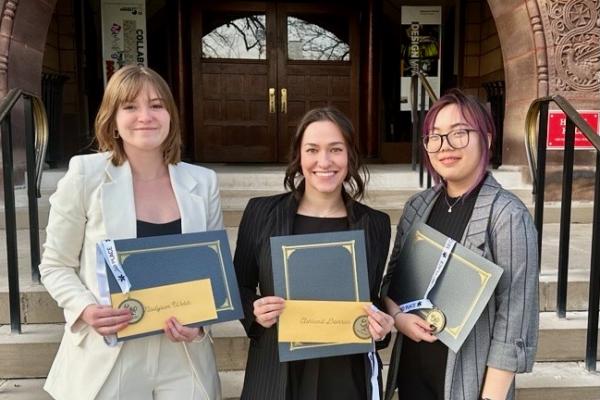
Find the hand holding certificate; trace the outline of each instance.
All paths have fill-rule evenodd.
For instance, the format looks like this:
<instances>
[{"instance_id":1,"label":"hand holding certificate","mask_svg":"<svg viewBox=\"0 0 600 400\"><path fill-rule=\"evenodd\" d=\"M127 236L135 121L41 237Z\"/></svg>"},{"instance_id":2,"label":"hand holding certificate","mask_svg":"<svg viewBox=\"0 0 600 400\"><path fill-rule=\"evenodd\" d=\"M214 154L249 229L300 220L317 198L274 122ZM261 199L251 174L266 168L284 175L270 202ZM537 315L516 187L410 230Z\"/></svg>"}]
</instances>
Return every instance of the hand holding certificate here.
<instances>
[{"instance_id":1,"label":"hand holding certificate","mask_svg":"<svg viewBox=\"0 0 600 400\"><path fill-rule=\"evenodd\" d=\"M503 271L500 267L449 238L425 224L419 223L409 233L401 251L393 275L388 296L398 304L402 312L413 312L422 317L433 329L433 333L454 352L458 351L491 297Z\"/></svg>"},{"instance_id":2,"label":"hand holding certificate","mask_svg":"<svg viewBox=\"0 0 600 400\"><path fill-rule=\"evenodd\" d=\"M196 327L216 322L238 319L242 314L238 290L225 231L184 234L101 242L97 245L97 274L102 304L111 304L114 309L128 309L133 317L127 327L119 332L111 342L161 333L168 318L175 317L181 324Z\"/></svg>"}]
</instances>

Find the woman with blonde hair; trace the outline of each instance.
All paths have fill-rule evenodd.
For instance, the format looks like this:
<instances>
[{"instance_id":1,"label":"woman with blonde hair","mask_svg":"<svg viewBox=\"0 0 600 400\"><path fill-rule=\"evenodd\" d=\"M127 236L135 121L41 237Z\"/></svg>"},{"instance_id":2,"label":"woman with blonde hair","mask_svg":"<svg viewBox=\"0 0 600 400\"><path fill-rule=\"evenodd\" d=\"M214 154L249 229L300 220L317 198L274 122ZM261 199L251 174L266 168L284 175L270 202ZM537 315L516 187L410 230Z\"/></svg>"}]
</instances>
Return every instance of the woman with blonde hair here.
<instances>
[{"instance_id":1,"label":"woman with blonde hair","mask_svg":"<svg viewBox=\"0 0 600 400\"><path fill-rule=\"evenodd\" d=\"M212 170L180 162L181 135L176 105L166 82L155 72L148 68L137 66L127 66L118 70L109 80L95 122L95 130L100 152L96 154L72 157L68 170L50 199L51 206L43 255L40 270L43 284L64 312L66 322L64 336L44 388L56 399L220 399L220 387L211 340L201 328L186 327L173 318L165 321L164 334L134 339L109 347L103 339L126 327L132 318L128 310L118 310L100 304L96 274L96 243L104 239L120 239L221 229L223 225L221 208L216 176Z\"/></svg>"}]
</instances>

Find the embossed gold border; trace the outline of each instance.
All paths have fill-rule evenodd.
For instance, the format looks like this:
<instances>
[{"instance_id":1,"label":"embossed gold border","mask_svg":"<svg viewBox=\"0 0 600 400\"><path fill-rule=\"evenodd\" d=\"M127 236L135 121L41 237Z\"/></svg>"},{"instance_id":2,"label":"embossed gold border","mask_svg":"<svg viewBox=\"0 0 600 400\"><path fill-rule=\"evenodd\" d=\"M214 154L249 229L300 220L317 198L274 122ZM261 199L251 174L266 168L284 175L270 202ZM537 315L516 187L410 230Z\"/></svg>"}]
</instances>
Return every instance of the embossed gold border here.
<instances>
[{"instance_id":1,"label":"embossed gold border","mask_svg":"<svg viewBox=\"0 0 600 400\"><path fill-rule=\"evenodd\" d=\"M282 250L284 270L285 292L285 298L290 300L289 279L289 269L288 258L297 250L314 248L333 247L342 247L350 253L352 260L352 272L354 280L355 301L360 301L359 294L355 248L356 240L350 240L348 241L344 241L324 243L320 243L301 245L282 245ZM346 345L342 343L332 343L304 344L300 342L289 342L289 352L304 349L335 346L338 345Z\"/></svg>"},{"instance_id":2,"label":"embossed gold border","mask_svg":"<svg viewBox=\"0 0 600 400\"><path fill-rule=\"evenodd\" d=\"M473 302L471 303L465 316L459 325L452 327L446 326L444 330L455 339L459 336L467 321L471 315L492 276L490 273L482 269L476 265L457 254L453 251L451 256L479 274L480 280L480 287ZM433 239L432 239L419 230L415 230L415 242L423 239L441 251L444 247Z\"/></svg>"},{"instance_id":3,"label":"embossed gold border","mask_svg":"<svg viewBox=\"0 0 600 400\"><path fill-rule=\"evenodd\" d=\"M145 249L122 251L117 251L119 261L122 265L126 258L132 255L137 254L150 253L154 252L174 250L194 248L206 247L214 251L218 255L220 271L222 275L226 294L226 298L224 302L216 308L217 312L224 311L229 311L234 309L230 288L226 273L221 249L220 240L215 240L215 241L195 243L167 246L157 247L149 249Z\"/></svg>"}]
</instances>

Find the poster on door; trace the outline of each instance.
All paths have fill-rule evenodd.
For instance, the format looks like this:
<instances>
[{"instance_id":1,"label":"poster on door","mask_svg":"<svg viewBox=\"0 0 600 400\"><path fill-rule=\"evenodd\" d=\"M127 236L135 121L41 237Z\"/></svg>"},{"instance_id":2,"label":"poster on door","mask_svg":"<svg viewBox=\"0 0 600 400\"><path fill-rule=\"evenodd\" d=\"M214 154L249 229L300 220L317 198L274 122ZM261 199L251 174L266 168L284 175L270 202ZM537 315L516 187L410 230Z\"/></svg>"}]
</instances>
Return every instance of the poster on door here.
<instances>
[{"instance_id":1,"label":"poster on door","mask_svg":"<svg viewBox=\"0 0 600 400\"><path fill-rule=\"evenodd\" d=\"M102 53L103 75L105 85L114 72L125 65L132 64L147 66L147 60L145 0L131 0L127 1L101 0Z\"/></svg>"},{"instance_id":2,"label":"poster on door","mask_svg":"<svg viewBox=\"0 0 600 400\"><path fill-rule=\"evenodd\" d=\"M440 96L440 74L441 62L440 58L441 40L441 6L402 6L401 11L401 32L402 36L400 73L401 77L401 94L400 111L411 111L410 96L411 78L419 69L425 74L436 95ZM421 95L421 90L419 86L419 100ZM425 103L428 109L428 99Z\"/></svg>"}]
</instances>

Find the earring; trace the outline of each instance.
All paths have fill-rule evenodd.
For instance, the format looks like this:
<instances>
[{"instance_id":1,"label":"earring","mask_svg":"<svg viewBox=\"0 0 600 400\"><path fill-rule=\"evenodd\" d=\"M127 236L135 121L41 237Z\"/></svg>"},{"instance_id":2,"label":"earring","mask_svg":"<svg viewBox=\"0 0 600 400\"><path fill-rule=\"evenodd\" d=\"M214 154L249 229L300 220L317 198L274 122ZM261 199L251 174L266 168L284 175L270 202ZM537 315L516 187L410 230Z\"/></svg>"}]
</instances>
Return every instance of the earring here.
<instances>
[{"instance_id":1,"label":"earring","mask_svg":"<svg viewBox=\"0 0 600 400\"><path fill-rule=\"evenodd\" d=\"M113 133L113 138L115 139L119 139L119 137L120 137L117 129L115 129Z\"/></svg>"}]
</instances>

